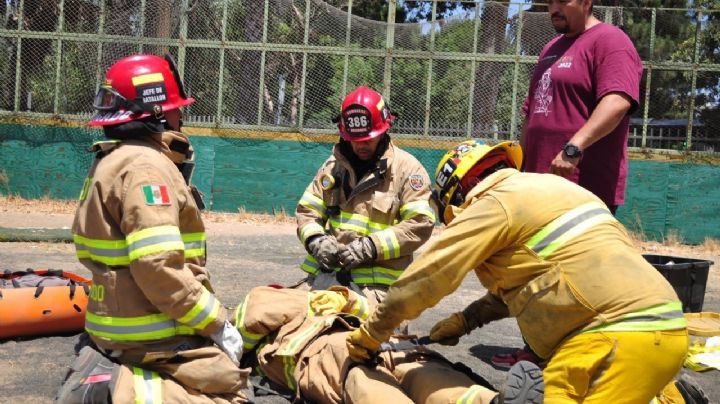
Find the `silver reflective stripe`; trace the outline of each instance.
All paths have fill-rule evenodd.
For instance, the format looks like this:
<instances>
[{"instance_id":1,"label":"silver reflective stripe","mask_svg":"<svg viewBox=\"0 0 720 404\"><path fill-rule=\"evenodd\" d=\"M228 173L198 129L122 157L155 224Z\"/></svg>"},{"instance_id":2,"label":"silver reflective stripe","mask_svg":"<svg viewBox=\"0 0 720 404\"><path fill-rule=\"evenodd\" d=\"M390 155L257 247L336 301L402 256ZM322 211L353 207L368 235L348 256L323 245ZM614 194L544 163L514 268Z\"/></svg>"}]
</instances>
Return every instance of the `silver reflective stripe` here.
<instances>
[{"instance_id":1,"label":"silver reflective stripe","mask_svg":"<svg viewBox=\"0 0 720 404\"><path fill-rule=\"evenodd\" d=\"M540 252L572 228L590 218L603 214L610 214L607 209L597 208L583 213L565 223L553 231L540 241L532 248L536 253Z\"/></svg>"},{"instance_id":2,"label":"silver reflective stripe","mask_svg":"<svg viewBox=\"0 0 720 404\"><path fill-rule=\"evenodd\" d=\"M212 294L208 293L209 297L205 303L205 307L201 311L195 315L193 319L186 323L186 324L194 327L204 320L208 318L215 307L216 300Z\"/></svg>"},{"instance_id":3,"label":"silver reflective stripe","mask_svg":"<svg viewBox=\"0 0 720 404\"><path fill-rule=\"evenodd\" d=\"M206 242L202 240L197 240L199 241L186 242L184 243L185 247L186 250L199 249L204 249L206 244Z\"/></svg>"},{"instance_id":4,"label":"silver reflective stripe","mask_svg":"<svg viewBox=\"0 0 720 404\"><path fill-rule=\"evenodd\" d=\"M128 246L129 254L141 248L149 246L166 242L183 242L179 234L172 234L170 235L160 235L144 238L132 243Z\"/></svg>"},{"instance_id":5,"label":"silver reflective stripe","mask_svg":"<svg viewBox=\"0 0 720 404\"><path fill-rule=\"evenodd\" d=\"M92 322L93 321L86 317L86 322L85 327L90 330L100 332L115 334L134 334L152 332L169 329L174 329L178 324L176 321L172 320L159 321L144 325L131 325L121 326L105 325Z\"/></svg>"},{"instance_id":6,"label":"silver reflective stripe","mask_svg":"<svg viewBox=\"0 0 720 404\"><path fill-rule=\"evenodd\" d=\"M105 249L94 247L89 246L85 246L87 250L93 255L101 257L128 257L128 249L124 248L114 249Z\"/></svg>"}]
</instances>

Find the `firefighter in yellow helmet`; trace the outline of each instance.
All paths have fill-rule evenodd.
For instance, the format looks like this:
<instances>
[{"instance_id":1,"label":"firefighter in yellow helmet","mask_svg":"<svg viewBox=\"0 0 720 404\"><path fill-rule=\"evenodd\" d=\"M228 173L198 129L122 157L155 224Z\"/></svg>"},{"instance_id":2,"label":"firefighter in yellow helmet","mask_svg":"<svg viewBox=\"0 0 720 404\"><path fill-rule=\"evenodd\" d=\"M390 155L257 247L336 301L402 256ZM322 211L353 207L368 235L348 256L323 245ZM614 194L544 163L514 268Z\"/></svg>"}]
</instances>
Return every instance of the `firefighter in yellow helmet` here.
<instances>
[{"instance_id":1,"label":"firefighter in yellow helmet","mask_svg":"<svg viewBox=\"0 0 720 404\"><path fill-rule=\"evenodd\" d=\"M607 402L648 403L681 369L687 351L688 337L681 305L672 287L642 256L633 245L624 228L608 210L604 203L588 191L558 176L518 172L523 155L518 145L506 141L494 146L467 140L448 152L438 164L433 193L440 215L447 226L438 240L415 261L391 287L385 299L362 326L349 335L347 341L351 357L358 362L374 354L401 321L414 318L458 288L468 272L474 272L488 292L463 310L436 324L430 332L430 339L453 345L463 336L491 321L511 316L516 318L523 336L534 351L548 362L544 370L546 402Z\"/></svg>"},{"instance_id":2,"label":"firefighter in yellow helmet","mask_svg":"<svg viewBox=\"0 0 720 404\"><path fill-rule=\"evenodd\" d=\"M84 327L98 350L87 347L82 349L57 397L58 403L103 402L109 397L116 402L177 402L200 403L245 402L248 371L238 367L242 351L242 339L236 328L230 324L225 308L213 293L205 267L206 257L204 226L200 214L203 203L189 183L195 157L189 139L181 131L181 108L195 101L186 95L172 58L152 55L134 55L119 60L110 67L93 105L98 112L89 124L102 127L108 140L96 143L91 149L96 156L82 190L72 229L78 259L92 272L92 284ZM87 397L105 397L95 402Z\"/></svg>"}]
</instances>

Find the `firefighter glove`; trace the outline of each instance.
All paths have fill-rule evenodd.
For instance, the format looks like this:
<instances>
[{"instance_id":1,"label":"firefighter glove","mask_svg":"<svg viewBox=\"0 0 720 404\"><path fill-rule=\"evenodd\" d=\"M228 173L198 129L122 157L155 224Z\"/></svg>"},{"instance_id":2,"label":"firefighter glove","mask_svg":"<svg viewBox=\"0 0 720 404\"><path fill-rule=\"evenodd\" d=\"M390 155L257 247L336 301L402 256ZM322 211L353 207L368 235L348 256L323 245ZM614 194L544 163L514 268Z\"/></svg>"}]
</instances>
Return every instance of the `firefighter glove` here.
<instances>
[{"instance_id":1,"label":"firefighter glove","mask_svg":"<svg viewBox=\"0 0 720 404\"><path fill-rule=\"evenodd\" d=\"M338 266L339 245L334 236L328 235L321 235L317 236L311 237L307 244L308 251L315 259L319 265L319 269L324 272L332 272L336 266Z\"/></svg>"},{"instance_id":2,"label":"firefighter glove","mask_svg":"<svg viewBox=\"0 0 720 404\"><path fill-rule=\"evenodd\" d=\"M225 321L223 328L212 334L210 338L217 344L219 348L225 352L236 365L238 365L243 352L243 341L239 332L229 321Z\"/></svg>"},{"instance_id":3,"label":"firefighter glove","mask_svg":"<svg viewBox=\"0 0 720 404\"><path fill-rule=\"evenodd\" d=\"M349 269L357 267L361 265L370 263L374 261L376 257L376 252L374 244L370 238L371 237L363 237L356 239L347 245L339 252L339 262L342 267Z\"/></svg>"},{"instance_id":4,"label":"firefighter glove","mask_svg":"<svg viewBox=\"0 0 720 404\"><path fill-rule=\"evenodd\" d=\"M376 355L380 348L381 342L372 336L368 331L365 324L362 324L361 326L350 333L346 339L346 343L350 358L355 362L363 362L369 360L371 357Z\"/></svg>"},{"instance_id":5,"label":"firefighter glove","mask_svg":"<svg viewBox=\"0 0 720 404\"><path fill-rule=\"evenodd\" d=\"M446 318L436 323L432 328L429 335L431 340L438 342L443 345L457 345L461 336L470 332L465 316L461 312L457 312Z\"/></svg>"},{"instance_id":6,"label":"firefighter glove","mask_svg":"<svg viewBox=\"0 0 720 404\"><path fill-rule=\"evenodd\" d=\"M338 291L323 290L317 291L310 292L310 301L309 303L312 310L317 314L322 315L326 315L340 313L347 304L348 300L347 296Z\"/></svg>"}]
</instances>

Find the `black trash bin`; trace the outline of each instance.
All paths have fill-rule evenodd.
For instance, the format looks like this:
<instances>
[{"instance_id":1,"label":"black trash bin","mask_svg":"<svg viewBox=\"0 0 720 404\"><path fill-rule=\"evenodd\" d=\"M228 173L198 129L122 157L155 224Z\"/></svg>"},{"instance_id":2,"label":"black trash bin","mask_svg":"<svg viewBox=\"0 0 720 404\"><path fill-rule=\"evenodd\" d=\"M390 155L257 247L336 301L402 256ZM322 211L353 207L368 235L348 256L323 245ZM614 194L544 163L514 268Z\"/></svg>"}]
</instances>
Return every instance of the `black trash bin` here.
<instances>
[{"instance_id":1,"label":"black trash bin","mask_svg":"<svg viewBox=\"0 0 720 404\"><path fill-rule=\"evenodd\" d=\"M710 266L713 264L713 261L689 258L659 255L643 254L643 257L651 264L668 280L675 290L682 303L684 312L701 312L703 307L706 286Z\"/></svg>"}]
</instances>

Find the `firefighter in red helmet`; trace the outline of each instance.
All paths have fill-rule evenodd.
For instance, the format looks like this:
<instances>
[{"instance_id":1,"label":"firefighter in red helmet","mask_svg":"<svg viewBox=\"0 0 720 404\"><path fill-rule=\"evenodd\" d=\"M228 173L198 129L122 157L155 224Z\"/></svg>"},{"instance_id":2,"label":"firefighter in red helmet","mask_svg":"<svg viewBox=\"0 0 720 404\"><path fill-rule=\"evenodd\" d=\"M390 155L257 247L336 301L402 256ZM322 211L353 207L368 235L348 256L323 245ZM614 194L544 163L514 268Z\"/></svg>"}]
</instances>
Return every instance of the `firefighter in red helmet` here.
<instances>
[{"instance_id":1,"label":"firefighter in red helmet","mask_svg":"<svg viewBox=\"0 0 720 404\"><path fill-rule=\"evenodd\" d=\"M97 112L89 124L102 127L108 140L92 145L96 157L83 186L72 229L78 259L93 273L93 281L86 316L85 330L98 349L83 347L58 395L57 402L83 402L89 396L111 397L113 402L160 400L167 402L248 402L247 381L249 371L238 368L243 340L236 328L230 324L225 308L214 295L205 266L206 258L204 226L200 214L202 200L189 184L194 163L193 150L187 136L181 133L181 108L195 102L186 94L172 58L149 55L136 55L121 59L110 67L94 101Z\"/></svg>"},{"instance_id":2,"label":"firefighter in red helmet","mask_svg":"<svg viewBox=\"0 0 720 404\"><path fill-rule=\"evenodd\" d=\"M371 303L381 301L386 290L412 261L413 252L429 239L435 222L435 215L429 203L430 189L429 176L421 164L410 154L394 145L388 133L396 117L380 94L370 88L362 86L349 93L342 102L340 114L336 119L340 134L340 141L334 146L332 154L323 164L299 201L296 211L298 236L309 254L300 267L307 273L306 285L320 290L337 283L361 288Z\"/></svg>"}]
</instances>

